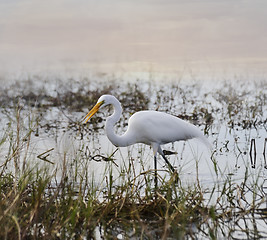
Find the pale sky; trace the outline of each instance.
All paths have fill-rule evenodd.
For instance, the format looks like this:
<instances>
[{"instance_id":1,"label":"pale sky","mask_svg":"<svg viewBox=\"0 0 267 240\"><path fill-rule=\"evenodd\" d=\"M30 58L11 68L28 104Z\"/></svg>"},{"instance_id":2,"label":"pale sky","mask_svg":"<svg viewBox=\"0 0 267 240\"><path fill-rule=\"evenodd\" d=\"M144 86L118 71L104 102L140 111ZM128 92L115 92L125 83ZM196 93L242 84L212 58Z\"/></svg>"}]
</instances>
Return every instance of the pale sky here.
<instances>
[{"instance_id":1,"label":"pale sky","mask_svg":"<svg viewBox=\"0 0 267 240\"><path fill-rule=\"evenodd\" d=\"M144 0L140 1L128 0L48 0L44 1L32 0L0 0L0 59L1 69L16 66L22 66L29 69L34 65L48 65L59 64L79 63L92 64L129 65L134 64L138 67L153 66L161 68L175 68L185 64L201 64L211 68L216 65L226 68L234 64L252 68L258 68L267 69L267 0Z\"/></svg>"}]
</instances>

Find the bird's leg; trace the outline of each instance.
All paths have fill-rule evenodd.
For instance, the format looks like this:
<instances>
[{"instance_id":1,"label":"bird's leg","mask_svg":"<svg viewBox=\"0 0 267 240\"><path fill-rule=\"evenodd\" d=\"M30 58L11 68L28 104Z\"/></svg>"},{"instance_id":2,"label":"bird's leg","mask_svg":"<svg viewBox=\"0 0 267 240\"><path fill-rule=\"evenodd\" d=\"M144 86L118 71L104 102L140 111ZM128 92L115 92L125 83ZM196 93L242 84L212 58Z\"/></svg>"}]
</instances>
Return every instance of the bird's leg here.
<instances>
[{"instance_id":1,"label":"bird's leg","mask_svg":"<svg viewBox=\"0 0 267 240\"><path fill-rule=\"evenodd\" d=\"M155 185L155 191L157 191L158 183L157 168L157 160L156 158L159 147L160 148L159 144L155 143L154 143L150 146L152 146L154 155L154 172L155 170L154 175L155 179L154 177Z\"/></svg>"},{"instance_id":2,"label":"bird's leg","mask_svg":"<svg viewBox=\"0 0 267 240\"><path fill-rule=\"evenodd\" d=\"M172 171L174 174L175 170L173 166L172 166L166 157L163 151L159 145L158 147L158 152L163 158L169 167Z\"/></svg>"},{"instance_id":3,"label":"bird's leg","mask_svg":"<svg viewBox=\"0 0 267 240\"><path fill-rule=\"evenodd\" d=\"M154 178L155 184L155 189L157 189L157 184L158 186L157 182L158 184L157 170L157 163L156 154L154 157L154 164L155 174L154 172L155 176L155 180Z\"/></svg>"},{"instance_id":4,"label":"bird's leg","mask_svg":"<svg viewBox=\"0 0 267 240\"><path fill-rule=\"evenodd\" d=\"M170 163L164 154L161 154L161 155L168 165L169 167L172 171L174 175L173 176L175 180L175 183L178 183L179 180L177 172L174 168Z\"/></svg>"},{"instance_id":5,"label":"bird's leg","mask_svg":"<svg viewBox=\"0 0 267 240\"><path fill-rule=\"evenodd\" d=\"M162 154L162 156L165 161L168 165L169 167L172 171L174 174L175 170L174 167L173 167L164 154Z\"/></svg>"}]
</instances>

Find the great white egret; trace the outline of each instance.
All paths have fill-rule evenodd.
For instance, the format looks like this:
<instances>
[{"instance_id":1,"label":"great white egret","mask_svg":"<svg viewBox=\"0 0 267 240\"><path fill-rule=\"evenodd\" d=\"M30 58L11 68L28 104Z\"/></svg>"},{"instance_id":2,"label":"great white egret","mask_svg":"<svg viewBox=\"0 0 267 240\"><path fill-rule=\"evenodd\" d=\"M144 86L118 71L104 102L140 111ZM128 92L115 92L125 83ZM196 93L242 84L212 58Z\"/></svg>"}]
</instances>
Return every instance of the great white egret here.
<instances>
[{"instance_id":1,"label":"great white egret","mask_svg":"<svg viewBox=\"0 0 267 240\"><path fill-rule=\"evenodd\" d=\"M120 135L115 134L114 129L113 130L115 124L120 118L122 111L121 105L117 98L111 95L102 95L98 100L96 104L84 118L86 124L92 116L100 109L108 105L112 105L114 108L114 113L107 118L105 128L107 136L111 143L118 147L123 147L138 143L143 143L151 146L153 150L154 156L155 178L155 183L157 186L157 162L156 155L159 153L173 172L174 172L174 168L165 156L161 148L161 145L177 141L195 138L202 140L205 144L209 145L209 142L199 129L194 125L184 121L179 118L163 112L153 111L140 111L135 113L130 117L127 130L124 134Z\"/></svg>"}]
</instances>

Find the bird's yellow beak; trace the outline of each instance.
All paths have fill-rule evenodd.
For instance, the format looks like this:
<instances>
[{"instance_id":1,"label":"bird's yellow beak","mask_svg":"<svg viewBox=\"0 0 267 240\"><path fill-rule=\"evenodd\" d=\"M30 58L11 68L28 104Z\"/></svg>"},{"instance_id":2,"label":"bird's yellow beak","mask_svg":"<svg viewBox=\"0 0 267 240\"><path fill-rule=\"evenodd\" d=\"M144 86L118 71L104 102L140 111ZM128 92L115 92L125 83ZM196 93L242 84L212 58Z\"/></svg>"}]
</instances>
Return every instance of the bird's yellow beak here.
<instances>
[{"instance_id":1,"label":"bird's yellow beak","mask_svg":"<svg viewBox=\"0 0 267 240\"><path fill-rule=\"evenodd\" d=\"M86 124L92 116L98 111L101 106L102 104L103 106L104 101L100 101L102 102L97 103L89 112L83 119L84 122L84 119Z\"/></svg>"}]
</instances>

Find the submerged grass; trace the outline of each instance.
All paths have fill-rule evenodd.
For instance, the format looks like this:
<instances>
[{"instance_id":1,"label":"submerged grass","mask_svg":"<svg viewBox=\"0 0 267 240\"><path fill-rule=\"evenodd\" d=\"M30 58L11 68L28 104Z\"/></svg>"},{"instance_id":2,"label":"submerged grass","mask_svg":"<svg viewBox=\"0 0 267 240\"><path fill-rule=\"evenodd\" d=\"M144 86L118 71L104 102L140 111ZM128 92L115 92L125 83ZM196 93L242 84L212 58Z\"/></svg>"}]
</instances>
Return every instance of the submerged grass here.
<instances>
[{"instance_id":1,"label":"submerged grass","mask_svg":"<svg viewBox=\"0 0 267 240\"><path fill-rule=\"evenodd\" d=\"M89 150L82 144L78 151L69 156L65 151L50 160L50 151L34 154L30 148L35 144L34 139L45 135L57 137L57 131L74 131L79 141L86 139L86 135L93 136L93 132L77 124L79 119L72 120L67 113L86 112L83 108L92 106L99 96L105 93L113 93L118 89L116 81L107 87L98 86L94 88L80 82L71 82L69 88L65 84L51 95L45 87L39 88L31 84L23 90L19 85L17 94L14 86L10 89L5 89L1 99L2 113L6 120L0 144L2 158L0 168L0 239L129 239L133 238L148 239L177 239L206 238L210 239L233 238L263 238L267 236L267 232L258 226L267 223L266 212L262 207L265 195L261 184L262 172L251 174L250 166L246 166L243 178L237 183L231 174L224 174L217 164L216 153L228 152L230 147L226 144L218 148L217 126L225 122L229 131L239 131L254 128L264 128L267 120L264 114L267 99L265 91L256 92L255 102L247 104L246 97L250 95L250 89L245 93L234 91L230 85L225 89L199 95L199 86L184 88L177 85L168 88L163 86L153 89L147 82L147 88L142 90L138 84L120 85L120 100L123 100L126 117L119 122L118 129L123 131L127 125L126 119L135 111L152 108L179 114L179 116L201 126L207 134L215 135L215 148L212 159L215 175L223 174L223 178L208 186L202 185L196 173L196 179L187 185L179 178L178 184L175 176L165 175L159 177L160 183L158 189L154 189L154 171L146 169L140 158L142 167L140 172L136 170L133 156L129 153L128 163L118 167L113 154L105 156L97 149ZM96 176L90 172L90 164L91 160L100 161L106 166L104 176ZM65 117L64 125L52 118L46 118L50 108L58 108ZM101 132L103 128L103 120L101 116L95 118L91 124L95 130ZM119 175L115 177L113 165L119 170ZM243 156L246 149L237 149ZM217 101L211 105L211 95ZM145 153L140 152L141 159ZM256 116L258 121L252 121Z\"/></svg>"}]
</instances>

